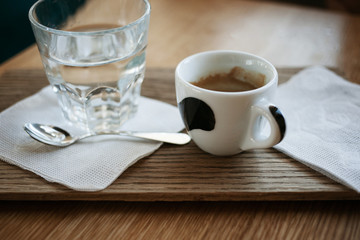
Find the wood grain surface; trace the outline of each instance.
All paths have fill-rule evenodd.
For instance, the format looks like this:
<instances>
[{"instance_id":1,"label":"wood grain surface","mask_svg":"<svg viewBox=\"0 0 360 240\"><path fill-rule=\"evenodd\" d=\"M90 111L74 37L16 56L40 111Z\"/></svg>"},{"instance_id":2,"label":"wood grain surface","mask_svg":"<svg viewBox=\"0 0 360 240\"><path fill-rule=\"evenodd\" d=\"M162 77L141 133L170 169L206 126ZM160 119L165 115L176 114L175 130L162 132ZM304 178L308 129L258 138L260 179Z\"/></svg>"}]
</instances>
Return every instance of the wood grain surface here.
<instances>
[{"instance_id":1,"label":"wood grain surface","mask_svg":"<svg viewBox=\"0 0 360 240\"><path fill-rule=\"evenodd\" d=\"M360 205L354 201L282 202L161 202L85 202L81 201L49 202L28 202L19 201L7 202L0 205L0 236L4 239L129 239L187 239L247 239L252 240L257 239L276 240L283 239L346 240L357 240L360 236Z\"/></svg>"},{"instance_id":2,"label":"wood grain surface","mask_svg":"<svg viewBox=\"0 0 360 240\"><path fill-rule=\"evenodd\" d=\"M207 164L203 162L205 155L194 160L188 155L176 156L177 161L167 159L159 153L166 151L174 157L178 150L166 145L149 158L144 158L128 170L112 185L100 194L91 196L94 201L0 201L0 239L175 239L273 239L360 240L360 201L311 201L310 199L344 198L355 197L351 191L287 157L279 158L277 153L255 153L271 156L261 161L257 158L244 160L247 164L215 173L216 159L210 158ZM152 8L147 53L147 68L174 68L184 57L200 51L219 49L227 49L245 51L264 57L278 67L301 67L315 65L323 65L341 69L348 80L360 83L360 15L297 5L286 1L196 0L150 0ZM47 85L37 47L34 45L0 65L1 80L0 85L0 110ZM44 196L62 199L81 198L73 192L59 185L49 183L34 174L0 161L0 199L46 199ZM191 199L214 199L214 189L221 190L230 180L224 177L226 172L232 175L239 171L244 175L237 178L235 188L258 185L263 189L268 187L267 192L231 192L239 199L252 195L254 199L278 199L285 194L290 199L299 199L299 195L308 201L226 201L216 202L202 201L180 202L142 202L102 201L107 198L116 200L120 196L139 201L153 196L159 198L171 189ZM180 172L168 182L166 178L157 178L157 182L166 183L167 189L157 188L155 193L148 189L157 185L142 178L143 193L121 189L122 183L130 183L156 161L168 164L160 173L170 177L175 170ZM177 181L195 170L190 167L197 167L196 174L203 177L195 184L199 189L185 190ZM294 193L290 192L286 182L279 178L289 169L294 170L295 178L304 179ZM250 169L259 176L271 174L283 191L276 191L266 181L260 182L254 175L251 182L244 182L251 174ZM209 191L203 188L211 170L218 179ZM191 148L195 157L199 153L193 145L187 145L184 149ZM23 84L21 89L15 89L20 80ZM170 94L168 98L170 102L176 102ZM277 166L269 169L270 162ZM133 181L132 186L136 187L138 183ZM203 195L199 195L196 191L202 191Z\"/></svg>"},{"instance_id":3,"label":"wood grain surface","mask_svg":"<svg viewBox=\"0 0 360 240\"><path fill-rule=\"evenodd\" d=\"M89 193L74 191L58 184L48 182L33 173L0 161L0 199L5 200L113 200L136 201L220 201L255 200L313 200L346 199L359 199L359 194L335 182L274 149L264 149L245 152L232 157L219 157L208 154L198 149L193 142L182 147L165 144L152 155L141 160L127 170L109 187L102 191ZM5 72L0 79L0 110L4 110L5 108L29 95L33 94L48 84L47 80L42 70L20 70ZM142 90L142 95L176 105L174 83L174 69L148 68ZM279 69L279 82L284 82L301 69L295 68Z\"/></svg>"}]
</instances>

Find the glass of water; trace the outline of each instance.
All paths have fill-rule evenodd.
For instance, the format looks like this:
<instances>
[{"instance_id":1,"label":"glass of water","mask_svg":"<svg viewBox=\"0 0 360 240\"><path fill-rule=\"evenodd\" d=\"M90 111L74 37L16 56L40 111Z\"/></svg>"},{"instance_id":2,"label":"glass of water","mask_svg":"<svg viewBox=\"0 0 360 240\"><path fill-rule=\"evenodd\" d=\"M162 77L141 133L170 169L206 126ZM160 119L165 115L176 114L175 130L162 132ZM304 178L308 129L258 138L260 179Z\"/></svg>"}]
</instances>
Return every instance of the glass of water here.
<instances>
[{"instance_id":1,"label":"glass of water","mask_svg":"<svg viewBox=\"0 0 360 240\"><path fill-rule=\"evenodd\" d=\"M118 129L122 124L136 113L142 82L144 78L145 64L145 53L149 23L150 7L148 0L40 0L32 6L29 12L29 17L37 43L47 77L54 91L57 95L64 117L72 123L93 132Z\"/></svg>"}]
</instances>

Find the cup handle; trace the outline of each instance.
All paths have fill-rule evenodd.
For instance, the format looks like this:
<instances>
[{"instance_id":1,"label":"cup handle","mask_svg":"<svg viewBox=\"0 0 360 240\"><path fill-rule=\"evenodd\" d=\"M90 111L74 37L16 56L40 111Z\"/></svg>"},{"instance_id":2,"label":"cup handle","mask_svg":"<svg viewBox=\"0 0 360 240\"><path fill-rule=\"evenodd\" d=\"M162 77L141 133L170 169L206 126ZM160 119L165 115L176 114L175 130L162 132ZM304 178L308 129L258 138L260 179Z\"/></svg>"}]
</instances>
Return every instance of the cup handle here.
<instances>
[{"instance_id":1,"label":"cup handle","mask_svg":"<svg viewBox=\"0 0 360 240\"><path fill-rule=\"evenodd\" d=\"M261 101L251 107L249 125L246 136L240 146L243 151L247 150L259 148L268 148L273 146L280 142L284 138L286 130L286 126L285 119L280 110L274 105L265 101ZM270 127L270 131L269 135L265 137L260 135L258 127L255 125L260 123L259 117L265 117L268 122Z\"/></svg>"}]
</instances>

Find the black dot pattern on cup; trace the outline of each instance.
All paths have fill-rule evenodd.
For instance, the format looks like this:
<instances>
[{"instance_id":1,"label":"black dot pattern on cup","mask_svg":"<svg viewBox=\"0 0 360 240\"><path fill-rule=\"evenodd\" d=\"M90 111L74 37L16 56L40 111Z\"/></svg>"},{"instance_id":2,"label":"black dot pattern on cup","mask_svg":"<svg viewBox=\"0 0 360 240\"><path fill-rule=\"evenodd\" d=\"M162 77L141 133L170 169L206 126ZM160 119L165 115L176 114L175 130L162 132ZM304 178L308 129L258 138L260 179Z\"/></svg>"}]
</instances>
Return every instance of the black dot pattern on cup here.
<instances>
[{"instance_id":1,"label":"black dot pattern on cup","mask_svg":"<svg viewBox=\"0 0 360 240\"><path fill-rule=\"evenodd\" d=\"M183 99L179 104L178 103L181 116L188 131L195 129L200 129L206 131L210 131L214 129L215 125L215 116L213 110L206 103L201 100L191 97Z\"/></svg>"},{"instance_id":2,"label":"black dot pattern on cup","mask_svg":"<svg viewBox=\"0 0 360 240\"><path fill-rule=\"evenodd\" d=\"M277 107L272 105L273 106L269 106L269 109L271 113L275 119L279 127L280 131L281 137L280 141L284 138L286 130L286 126L285 119L281 112Z\"/></svg>"}]
</instances>

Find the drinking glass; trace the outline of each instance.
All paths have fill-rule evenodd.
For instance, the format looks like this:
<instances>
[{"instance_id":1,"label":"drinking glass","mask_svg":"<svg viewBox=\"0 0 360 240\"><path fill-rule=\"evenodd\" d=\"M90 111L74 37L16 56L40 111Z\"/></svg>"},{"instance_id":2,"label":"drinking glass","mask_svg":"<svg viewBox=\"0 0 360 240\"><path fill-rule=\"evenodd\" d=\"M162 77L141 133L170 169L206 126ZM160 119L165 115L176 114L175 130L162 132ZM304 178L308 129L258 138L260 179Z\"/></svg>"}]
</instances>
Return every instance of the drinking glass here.
<instances>
[{"instance_id":1,"label":"drinking glass","mask_svg":"<svg viewBox=\"0 0 360 240\"><path fill-rule=\"evenodd\" d=\"M145 58L150 12L150 3L146 0L40 0L33 5L29 12L29 17L37 43L47 77L58 98L64 117L72 123L85 128L89 131L93 132L118 129L122 124L136 113L145 69Z\"/></svg>"}]
</instances>

